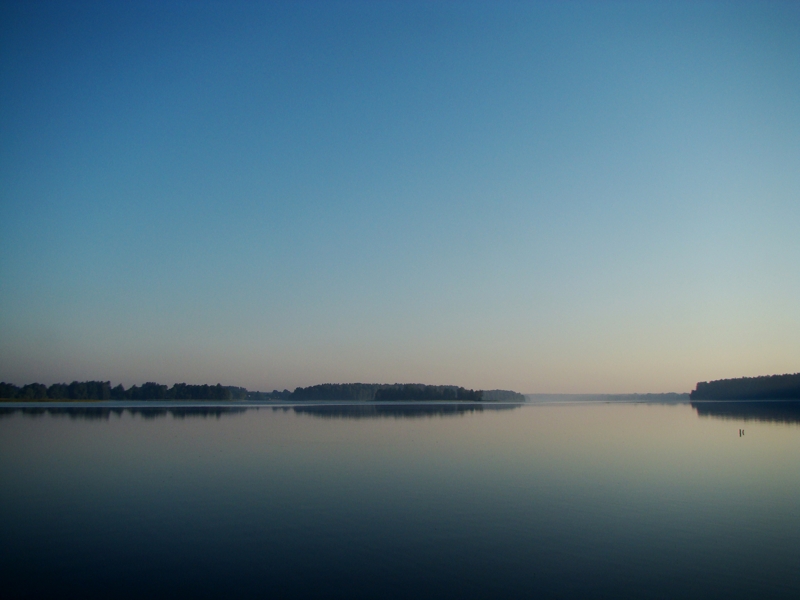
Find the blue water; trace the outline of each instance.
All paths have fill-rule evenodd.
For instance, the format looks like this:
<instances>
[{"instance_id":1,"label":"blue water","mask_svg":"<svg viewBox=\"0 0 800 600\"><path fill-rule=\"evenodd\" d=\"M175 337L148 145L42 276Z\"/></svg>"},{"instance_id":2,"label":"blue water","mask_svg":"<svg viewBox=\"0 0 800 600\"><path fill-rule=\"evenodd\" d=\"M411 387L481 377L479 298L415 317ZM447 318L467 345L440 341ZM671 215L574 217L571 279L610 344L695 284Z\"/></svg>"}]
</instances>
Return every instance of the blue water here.
<instances>
[{"instance_id":1,"label":"blue water","mask_svg":"<svg viewBox=\"0 0 800 600\"><path fill-rule=\"evenodd\" d=\"M387 598L796 598L800 597L800 411L797 404L647 404L572 402L517 406L315 406L100 408L0 409L0 571L3 597L158 598L176 597Z\"/></svg>"}]
</instances>

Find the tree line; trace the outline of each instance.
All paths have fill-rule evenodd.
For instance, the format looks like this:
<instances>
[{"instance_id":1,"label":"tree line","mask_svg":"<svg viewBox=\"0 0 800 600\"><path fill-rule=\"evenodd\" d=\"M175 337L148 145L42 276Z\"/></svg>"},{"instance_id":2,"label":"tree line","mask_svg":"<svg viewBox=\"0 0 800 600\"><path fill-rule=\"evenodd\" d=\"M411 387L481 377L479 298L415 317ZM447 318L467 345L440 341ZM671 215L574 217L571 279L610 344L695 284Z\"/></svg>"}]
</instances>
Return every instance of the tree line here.
<instances>
[{"instance_id":1,"label":"tree line","mask_svg":"<svg viewBox=\"0 0 800 600\"><path fill-rule=\"evenodd\" d=\"M287 389L279 393L276 389L273 393L249 392L245 387L214 385L192 385L184 383L176 383L171 387L153 382L148 382L140 386L134 385L127 389L122 384L112 387L109 381L74 381L70 384L58 383L48 386L38 383L27 384L21 387L5 382L0 382L0 398L24 400L243 400L276 399L285 397L290 394Z\"/></svg>"},{"instance_id":2,"label":"tree line","mask_svg":"<svg viewBox=\"0 0 800 600\"><path fill-rule=\"evenodd\" d=\"M121 385L112 387L109 381L74 381L70 384L58 383L48 386L38 383L27 384L21 387L0 381L0 398L23 400L278 400L293 401L316 400L385 401L434 401L443 400L480 402L483 398L483 391L463 388L458 386L414 384L325 384L296 388L293 393L288 390L267 392L249 391L245 387L214 385L192 385L184 383L176 383L171 387L153 382L148 382L140 386L134 385L127 389Z\"/></svg>"},{"instance_id":3,"label":"tree line","mask_svg":"<svg viewBox=\"0 0 800 600\"><path fill-rule=\"evenodd\" d=\"M790 374L719 380L708 382L698 382L695 390L690 393L691 400L756 400L779 399L800 399L800 373Z\"/></svg>"},{"instance_id":4,"label":"tree line","mask_svg":"<svg viewBox=\"0 0 800 600\"><path fill-rule=\"evenodd\" d=\"M466 389L462 387L445 385L441 386L420 384L373 384L351 383L349 384L322 384L303 388L298 386L292 394L291 400L339 400L362 401L427 401L446 400L481 401L483 392L479 390Z\"/></svg>"}]
</instances>

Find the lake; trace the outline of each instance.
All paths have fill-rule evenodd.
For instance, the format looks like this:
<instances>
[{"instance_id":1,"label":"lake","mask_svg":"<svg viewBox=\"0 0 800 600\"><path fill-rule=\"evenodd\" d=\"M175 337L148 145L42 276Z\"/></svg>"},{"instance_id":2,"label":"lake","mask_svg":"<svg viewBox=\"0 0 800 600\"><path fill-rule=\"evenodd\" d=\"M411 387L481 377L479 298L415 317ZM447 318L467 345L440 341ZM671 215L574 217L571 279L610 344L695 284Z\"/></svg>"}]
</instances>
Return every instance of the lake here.
<instances>
[{"instance_id":1,"label":"lake","mask_svg":"<svg viewBox=\"0 0 800 600\"><path fill-rule=\"evenodd\" d=\"M0 569L4 597L106 597L457 598L800 598L800 411L798 403L642 403L575 401L514 405L386 405L220 406L83 404L0 409Z\"/></svg>"}]
</instances>

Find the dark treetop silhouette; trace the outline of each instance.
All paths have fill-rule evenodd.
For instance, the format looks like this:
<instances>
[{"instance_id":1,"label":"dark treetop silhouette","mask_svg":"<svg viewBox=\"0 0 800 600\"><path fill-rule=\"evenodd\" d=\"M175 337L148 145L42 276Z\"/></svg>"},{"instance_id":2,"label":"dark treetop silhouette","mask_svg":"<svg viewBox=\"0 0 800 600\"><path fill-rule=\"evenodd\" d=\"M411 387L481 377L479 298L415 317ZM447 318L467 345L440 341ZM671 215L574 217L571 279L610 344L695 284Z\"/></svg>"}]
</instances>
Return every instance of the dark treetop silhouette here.
<instances>
[{"instance_id":1,"label":"dark treetop silhouette","mask_svg":"<svg viewBox=\"0 0 800 600\"><path fill-rule=\"evenodd\" d=\"M708 382L698 382L695 390L691 392L690 399L695 400L766 400L789 399L800 399L800 373L791 374L720 380Z\"/></svg>"},{"instance_id":2,"label":"dark treetop silhouette","mask_svg":"<svg viewBox=\"0 0 800 600\"><path fill-rule=\"evenodd\" d=\"M298 387L292 392L286 390L269 392L249 391L243 387L215 385L191 385L184 383L175 383L172 387L152 382L126 389L121 385L112 388L109 381L75 381L70 384L61 383L48 386L37 383L28 384L22 387L0 381L0 398L14 400L265 400L303 401L310 400L387 401L440 401L444 400L476 402L485 401L524 401L524 395L498 389L486 392L455 386L440 386L420 384L322 384L304 388Z\"/></svg>"}]
</instances>

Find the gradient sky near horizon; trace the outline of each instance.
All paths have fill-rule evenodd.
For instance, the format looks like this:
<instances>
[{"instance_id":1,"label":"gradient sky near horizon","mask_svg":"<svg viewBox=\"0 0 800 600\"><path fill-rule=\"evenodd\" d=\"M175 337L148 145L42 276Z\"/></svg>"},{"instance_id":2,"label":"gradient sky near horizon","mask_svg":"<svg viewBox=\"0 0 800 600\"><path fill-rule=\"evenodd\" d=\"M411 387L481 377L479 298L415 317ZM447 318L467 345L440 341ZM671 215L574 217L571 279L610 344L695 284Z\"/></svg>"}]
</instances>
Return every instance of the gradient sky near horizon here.
<instances>
[{"instance_id":1,"label":"gradient sky near horizon","mask_svg":"<svg viewBox=\"0 0 800 600\"><path fill-rule=\"evenodd\" d=\"M146 381L235 384L266 391L325 382L417 382L547 393L688 391L702 380L800 371L800 2L522 3L369 2L261 3L212 2L0 2L0 379L17 383L102 379L127 385Z\"/></svg>"}]
</instances>

